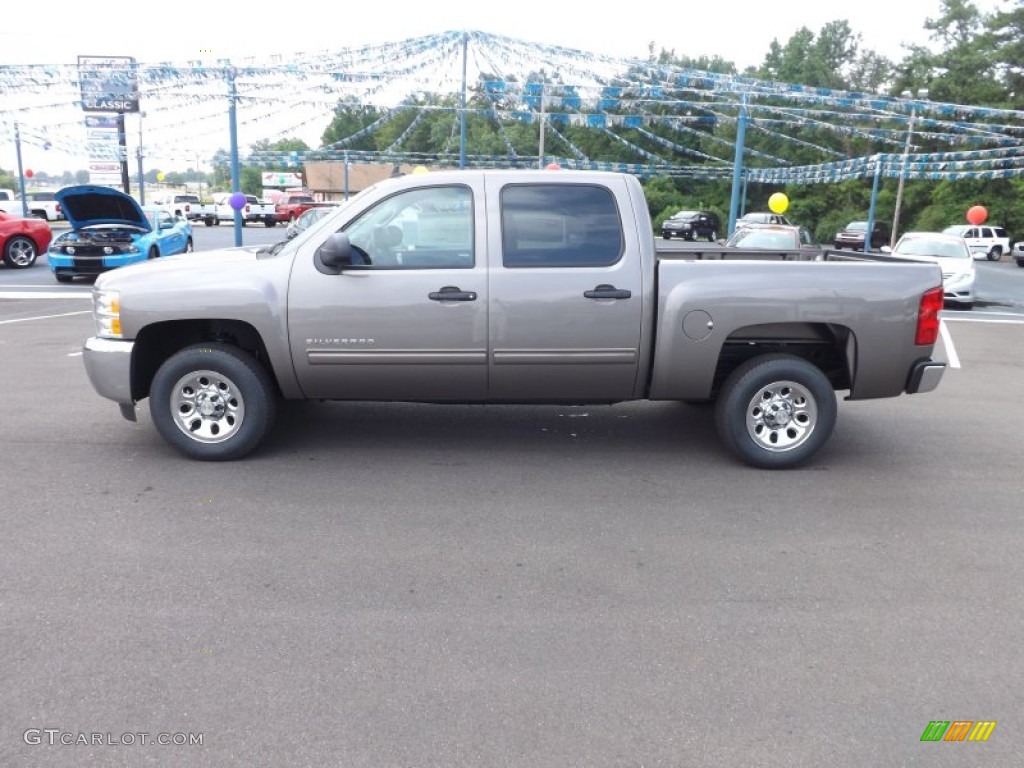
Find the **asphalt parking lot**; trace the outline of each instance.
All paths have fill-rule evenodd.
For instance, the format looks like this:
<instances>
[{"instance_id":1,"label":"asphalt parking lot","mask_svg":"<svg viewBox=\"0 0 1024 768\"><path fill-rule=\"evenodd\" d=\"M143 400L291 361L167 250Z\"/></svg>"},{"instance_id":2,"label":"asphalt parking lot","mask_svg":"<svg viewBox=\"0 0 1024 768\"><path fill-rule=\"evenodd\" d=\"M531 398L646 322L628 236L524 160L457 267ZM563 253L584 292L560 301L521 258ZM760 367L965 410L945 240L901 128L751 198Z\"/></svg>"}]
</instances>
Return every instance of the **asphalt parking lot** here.
<instances>
[{"instance_id":1,"label":"asphalt parking lot","mask_svg":"<svg viewBox=\"0 0 1024 768\"><path fill-rule=\"evenodd\" d=\"M841 404L837 434L816 461L796 472L762 472L738 465L719 444L708 409L661 403L590 408L302 403L288 408L265 448L246 461L220 465L188 462L158 439L144 406L134 426L91 390L82 367L79 348L92 329L86 302L70 299L0 299L0 361L9 384L0 422L5 477L0 571L3 635L0 766L463 765L713 766L1018 765L1024 705L1022 522L1017 464L1024 411L1017 393L1024 342L1020 325L949 318L958 363L933 394ZM922 743L922 732L935 720L990 720L999 723L986 743Z\"/></svg>"}]
</instances>

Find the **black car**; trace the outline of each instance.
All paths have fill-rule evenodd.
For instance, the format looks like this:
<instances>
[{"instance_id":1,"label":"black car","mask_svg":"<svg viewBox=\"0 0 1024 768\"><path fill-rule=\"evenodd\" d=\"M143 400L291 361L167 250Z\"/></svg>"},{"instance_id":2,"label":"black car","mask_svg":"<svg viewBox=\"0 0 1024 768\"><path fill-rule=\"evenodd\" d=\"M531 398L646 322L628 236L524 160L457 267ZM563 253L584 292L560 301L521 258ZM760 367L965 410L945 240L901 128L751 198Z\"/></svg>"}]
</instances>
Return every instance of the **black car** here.
<instances>
[{"instance_id":1,"label":"black car","mask_svg":"<svg viewBox=\"0 0 1024 768\"><path fill-rule=\"evenodd\" d=\"M667 239L678 237L692 241L701 238L705 238L709 241L713 242L718 238L718 234L721 230L720 221L716 213L709 211L680 211L664 221L661 228L662 238Z\"/></svg>"},{"instance_id":2,"label":"black car","mask_svg":"<svg viewBox=\"0 0 1024 768\"><path fill-rule=\"evenodd\" d=\"M844 229L836 234L834 238L834 249L839 250L846 248L857 250L863 250L865 241L865 234L868 228L868 221L852 221ZM880 221L874 221L870 241L870 249L877 249L890 244L891 236L891 231L887 223Z\"/></svg>"}]
</instances>

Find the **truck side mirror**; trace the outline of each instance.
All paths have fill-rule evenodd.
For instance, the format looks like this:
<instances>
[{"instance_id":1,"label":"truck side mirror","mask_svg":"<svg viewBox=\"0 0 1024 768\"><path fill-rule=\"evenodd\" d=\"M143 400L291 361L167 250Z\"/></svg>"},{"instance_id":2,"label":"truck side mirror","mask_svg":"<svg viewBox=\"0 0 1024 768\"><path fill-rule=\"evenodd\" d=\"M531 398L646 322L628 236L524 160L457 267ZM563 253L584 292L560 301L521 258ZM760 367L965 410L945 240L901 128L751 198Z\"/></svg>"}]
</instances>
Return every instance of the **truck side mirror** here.
<instances>
[{"instance_id":1,"label":"truck side mirror","mask_svg":"<svg viewBox=\"0 0 1024 768\"><path fill-rule=\"evenodd\" d=\"M362 251L352 246L347 234L342 232L331 234L317 252L316 257L316 265L319 271L329 274L339 274L344 267L369 264L369 259Z\"/></svg>"}]
</instances>

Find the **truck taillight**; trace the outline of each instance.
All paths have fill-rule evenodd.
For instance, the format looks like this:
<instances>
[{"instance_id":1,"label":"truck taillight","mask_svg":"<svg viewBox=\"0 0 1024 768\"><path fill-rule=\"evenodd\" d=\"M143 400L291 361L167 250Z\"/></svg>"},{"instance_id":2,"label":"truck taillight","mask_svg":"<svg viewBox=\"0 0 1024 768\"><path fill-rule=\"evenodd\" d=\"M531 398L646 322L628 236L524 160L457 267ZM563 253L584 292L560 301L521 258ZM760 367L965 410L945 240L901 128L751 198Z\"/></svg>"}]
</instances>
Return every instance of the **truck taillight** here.
<instances>
[{"instance_id":1,"label":"truck taillight","mask_svg":"<svg viewBox=\"0 0 1024 768\"><path fill-rule=\"evenodd\" d=\"M940 312L943 307L944 298L943 287L938 287L925 292L920 299L915 339L915 345L933 345L936 341L939 333L940 323Z\"/></svg>"},{"instance_id":2,"label":"truck taillight","mask_svg":"<svg viewBox=\"0 0 1024 768\"><path fill-rule=\"evenodd\" d=\"M61 206L58 202L55 206L56 213L59 214L62 212Z\"/></svg>"},{"instance_id":3,"label":"truck taillight","mask_svg":"<svg viewBox=\"0 0 1024 768\"><path fill-rule=\"evenodd\" d=\"M245 208L246 213L249 213L250 211L250 205L246 205Z\"/></svg>"},{"instance_id":4,"label":"truck taillight","mask_svg":"<svg viewBox=\"0 0 1024 768\"><path fill-rule=\"evenodd\" d=\"M185 203L184 208L185 213L189 213L190 211L190 205Z\"/></svg>"}]
</instances>

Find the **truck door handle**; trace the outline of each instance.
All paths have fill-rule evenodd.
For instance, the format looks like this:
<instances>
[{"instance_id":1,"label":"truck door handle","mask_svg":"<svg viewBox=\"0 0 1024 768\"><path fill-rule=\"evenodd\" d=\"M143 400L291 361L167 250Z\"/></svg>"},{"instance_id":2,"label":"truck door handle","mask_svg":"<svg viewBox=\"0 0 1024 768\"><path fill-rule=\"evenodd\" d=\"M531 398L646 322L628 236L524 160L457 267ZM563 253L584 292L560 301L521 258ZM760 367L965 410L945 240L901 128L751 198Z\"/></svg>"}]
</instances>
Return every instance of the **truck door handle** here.
<instances>
[{"instance_id":1,"label":"truck door handle","mask_svg":"<svg viewBox=\"0 0 1024 768\"><path fill-rule=\"evenodd\" d=\"M429 299L436 301L475 301L478 295L474 292L466 292L455 286L445 286L440 289L440 291L432 292L428 294Z\"/></svg>"},{"instance_id":2,"label":"truck door handle","mask_svg":"<svg viewBox=\"0 0 1024 768\"><path fill-rule=\"evenodd\" d=\"M584 297L592 299L627 299L631 297L631 291L627 289L616 289L613 285L607 284L600 284L593 289L584 292Z\"/></svg>"}]
</instances>

